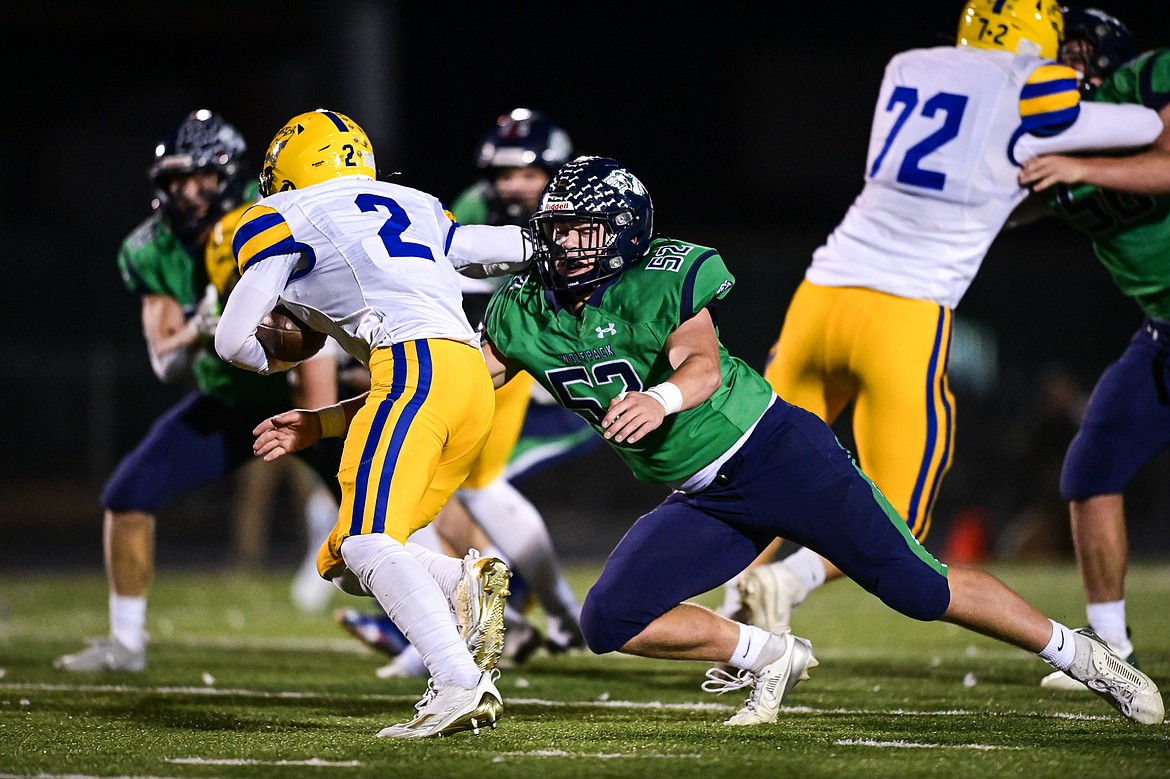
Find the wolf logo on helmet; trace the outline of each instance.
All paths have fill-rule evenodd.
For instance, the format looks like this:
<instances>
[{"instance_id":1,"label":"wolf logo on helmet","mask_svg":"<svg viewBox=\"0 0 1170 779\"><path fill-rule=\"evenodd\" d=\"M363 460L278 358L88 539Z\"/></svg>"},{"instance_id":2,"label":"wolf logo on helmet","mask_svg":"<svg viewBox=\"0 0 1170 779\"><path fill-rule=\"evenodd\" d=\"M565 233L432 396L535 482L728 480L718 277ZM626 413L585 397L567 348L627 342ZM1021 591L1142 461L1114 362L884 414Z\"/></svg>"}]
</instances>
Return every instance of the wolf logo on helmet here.
<instances>
[{"instance_id":1,"label":"wolf logo on helmet","mask_svg":"<svg viewBox=\"0 0 1170 779\"><path fill-rule=\"evenodd\" d=\"M553 291L590 289L617 275L640 260L647 248L653 232L653 205L647 189L633 173L611 158L587 156L577 158L563 166L550 181L542 198L540 208L530 221L535 244L534 259L541 281L545 288ZM558 244L557 231L570 224L601 228L590 232L596 237L597 244L567 250ZM585 265L593 265L588 272L580 272Z\"/></svg>"},{"instance_id":2,"label":"wolf logo on helmet","mask_svg":"<svg viewBox=\"0 0 1170 779\"><path fill-rule=\"evenodd\" d=\"M264 157L260 179L260 192L262 196L293 189L298 189L337 177L354 175L376 178L376 164L371 142L363 129L346 115L325 108L295 116L275 134Z\"/></svg>"},{"instance_id":3,"label":"wolf logo on helmet","mask_svg":"<svg viewBox=\"0 0 1170 779\"><path fill-rule=\"evenodd\" d=\"M1056 59L1063 37L1064 26L1061 6L1054 0L968 0L961 13L956 40L957 45Z\"/></svg>"}]
</instances>

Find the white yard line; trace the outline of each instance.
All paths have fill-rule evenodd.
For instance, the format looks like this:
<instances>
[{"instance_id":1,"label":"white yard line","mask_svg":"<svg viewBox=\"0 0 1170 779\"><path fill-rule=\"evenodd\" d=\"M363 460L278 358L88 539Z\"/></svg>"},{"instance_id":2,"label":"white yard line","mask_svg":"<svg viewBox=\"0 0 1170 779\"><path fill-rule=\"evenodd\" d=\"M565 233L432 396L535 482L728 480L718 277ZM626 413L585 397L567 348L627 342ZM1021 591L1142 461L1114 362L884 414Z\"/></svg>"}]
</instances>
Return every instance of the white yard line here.
<instances>
[{"instance_id":1,"label":"white yard line","mask_svg":"<svg viewBox=\"0 0 1170 779\"><path fill-rule=\"evenodd\" d=\"M1024 747L1001 746L977 744L935 744L900 741L887 741L847 739L841 739L834 742L835 745L846 746L859 746L883 748L945 749L961 749L983 751L1006 750L1022 750Z\"/></svg>"},{"instance_id":2,"label":"white yard line","mask_svg":"<svg viewBox=\"0 0 1170 779\"><path fill-rule=\"evenodd\" d=\"M235 766L259 765L268 766L299 766L322 767L359 767L364 764L359 761L329 761L316 758L301 760L283 760L267 761L250 759L203 758L193 757L184 758L168 758L165 762L178 764L193 765L212 765Z\"/></svg>"},{"instance_id":3,"label":"white yard line","mask_svg":"<svg viewBox=\"0 0 1170 779\"><path fill-rule=\"evenodd\" d=\"M263 699L284 699L305 700L346 698L392 702L416 702L417 694L398 695L369 693L360 694L294 691L266 691L235 688L197 687L139 687L124 685L85 685L0 683L0 691L90 692L168 695L196 695L212 697L249 697ZM999 716L1021 716L1084 721L1114 721L1115 716L1009 710L1001 711L952 709L938 710L816 708L800 706L782 706L782 713L821 716L889 715L918 717ZM505 696L505 702L511 705L556 708L600 708L643 710L732 711L739 707L704 701L694 702L668 703L657 701L631 701L603 699L566 701Z\"/></svg>"}]
</instances>

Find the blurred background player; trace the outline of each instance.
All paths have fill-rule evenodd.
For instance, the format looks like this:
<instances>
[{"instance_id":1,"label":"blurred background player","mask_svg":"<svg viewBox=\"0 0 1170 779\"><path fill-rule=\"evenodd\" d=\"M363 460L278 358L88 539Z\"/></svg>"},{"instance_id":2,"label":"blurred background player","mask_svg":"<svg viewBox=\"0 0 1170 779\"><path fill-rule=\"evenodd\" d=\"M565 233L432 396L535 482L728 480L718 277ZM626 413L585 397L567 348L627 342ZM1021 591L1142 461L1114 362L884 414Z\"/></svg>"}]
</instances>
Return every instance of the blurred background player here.
<instances>
[{"instance_id":1,"label":"blurred background player","mask_svg":"<svg viewBox=\"0 0 1170 779\"><path fill-rule=\"evenodd\" d=\"M1047 206L1068 224L1091 238L1094 252L1119 289L1139 307L1144 319L1120 357L1101 374L1091 395L1079 429L1067 451L1060 479L1061 493L1068 503L1072 537L1084 587L1088 625L1130 663L1137 665L1126 612L1125 583L1129 546L1123 493L1139 470L1170 443L1170 222L1170 130L1165 130L1148 150L1123 157L1037 157L1024 164L1020 181L1044 193ZM1082 74L1081 89L1093 101L1143 105L1159 112L1165 126L1170 127L1170 49L1156 49L1137 56L1138 48L1124 23L1096 8L1066 8L1062 61ZM1050 674L1041 683L1047 687L1085 690L1073 680Z\"/></svg>"},{"instance_id":2,"label":"blurred background player","mask_svg":"<svg viewBox=\"0 0 1170 779\"><path fill-rule=\"evenodd\" d=\"M947 382L954 312L974 278L990 246L1012 212L1029 194L1017 181L1018 164L1041 153L1144 146L1162 129L1155 112L1135 106L1082 105L1074 71L1055 62L1062 38L1062 13L1054 0L969 0L962 8L954 45L900 52L887 65L873 117L864 189L813 259L791 301L764 376L781 397L833 423L850 404L858 463L894 505L919 542L926 538L942 480L954 456L955 401ZM812 551L802 548L780 562L751 568L736 581L742 619L771 628L788 623L792 606L840 572Z\"/></svg>"},{"instance_id":3,"label":"blurred background player","mask_svg":"<svg viewBox=\"0 0 1170 779\"><path fill-rule=\"evenodd\" d=\"M300 458L283 458L271 463L253 460L236 472L236 497L231 543L234 565L250 568L263 563L273 517L290 507L299 508L304 518L305 553L290 586L290 599L299 610L306 613L317 613L325 610L337 589L321 578L316 569L317 552L337 520L338 504L328 484L336 479L325 480ZM293 389L292 401L303 407L317 407L337 402L340 389L338 379L341 348L330 337L322 350L287 374ZM250 201L228 212L213 226L206 244L205 256L208 277L217 294L217 314L222 313L222 307L240 277L231 245L238 222ZM282 535L293 531L282 526Z\"/></svg>"},{"instance_id":4,"label":"blurred background player","mask_svg":"<svg viewBox=\"0 0 1170 779\"><path fill-rule=\"evenodd\" d=\"M552 653L584 648L579 626L580 605L560 569L548 530L538 509L510 482L563 457L579 454L597 445L585 422L556 405L528 374L521 374L496 392L496 410L490 437L468 477L430 527L411 539L424 544L442 543L450 553L462 554L472 547L505 560L514 571L506 623L504 659L519 664L543 645ZM484 177L457 197L450 211L461 224L513 225L526 227L553 172L573 156L570 135L540 112L519 108L500 116L481 141L476 162ZM427 675L419 655L384 614L368 614L348 607L337 612L336 620L350 633L372 647L397 657L377 672L382 677ZM462 278L463 307L470 323L480 324L490 296L503 280ZM530 595L545 613L546 641L520 610ZM508 475L509 457L522 450L523 464ZM529 403L534 393L548 400L543 404Z\"/></svg>"},{"instance_id":5,"label":"blurred background player","mask_svg":"<svg viewBox=\"0 0 1170 779\"><path fill-rule=\"evenodd\" d=\"M152 367L160 380L170 384L193 375L196 388L160 417L135 449L122 459L103 491L103 553L109 588L110 635L91 642L85 650L56 659L55 668L72 671L143 671L147 660L146 605L154 564L156 514L176 497L233 472L252 459L252 430L259 422L297 402L287 377L255 375L228 365L210 348L217 325L219 300L209 282L205 253L209 234L219 219L257 193L244 172L246 145L240 133L216 113L203 109L190 113L158 142L148 173L154 189L153 213L123 240L117 262L127 289L141 297L142 326ZM341 451L334 441L305 450L303 457L319 474L333 482ZM302 384L298 388L307 403L334 393L336 387Z\"/></svg>"}]
</instances>

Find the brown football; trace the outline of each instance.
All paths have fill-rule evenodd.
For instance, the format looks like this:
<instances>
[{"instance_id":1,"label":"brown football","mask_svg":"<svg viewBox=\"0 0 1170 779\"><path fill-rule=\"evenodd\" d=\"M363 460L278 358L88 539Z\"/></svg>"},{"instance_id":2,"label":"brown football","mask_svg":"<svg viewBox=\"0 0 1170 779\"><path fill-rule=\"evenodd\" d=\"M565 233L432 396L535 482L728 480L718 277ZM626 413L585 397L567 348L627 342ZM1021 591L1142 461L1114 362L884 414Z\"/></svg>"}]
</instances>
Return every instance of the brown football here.
<instances>
[{"instance_id":1,"label":"brown football","mask_svg":"<svg viewBox=\"0 0 1170 779\"><path fill-rule=\"evenodd\" d=\"M256 330L257 337L269 358L287 362L299 362L314 356L324 346L326 335L314 330L291 314L283 305L278 305L262 319Z\"/></svg>"}]
</instances>

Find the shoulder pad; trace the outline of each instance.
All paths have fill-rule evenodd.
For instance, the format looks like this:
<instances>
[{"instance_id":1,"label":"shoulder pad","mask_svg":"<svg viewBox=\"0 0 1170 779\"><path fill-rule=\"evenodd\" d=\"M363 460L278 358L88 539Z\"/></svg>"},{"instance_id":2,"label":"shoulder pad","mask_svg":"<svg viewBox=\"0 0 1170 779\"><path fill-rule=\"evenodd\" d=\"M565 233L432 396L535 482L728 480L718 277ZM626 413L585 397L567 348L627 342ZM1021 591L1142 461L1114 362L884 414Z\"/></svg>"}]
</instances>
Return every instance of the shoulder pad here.
<instances>
[{"instance_id":1,"label":"shoulder pad","mask_svg":"<svg viewBox=\"0 0 1170 779\"><path fill-rule=\"evenodd\" d=\"M241 274L251 262L263 256L285 253L296 251L292 244L291 229L279 211L262 203L257 203L247 208L241 216L232 241L232 249L237 261Z\"/></svg>"}]
</instances>

